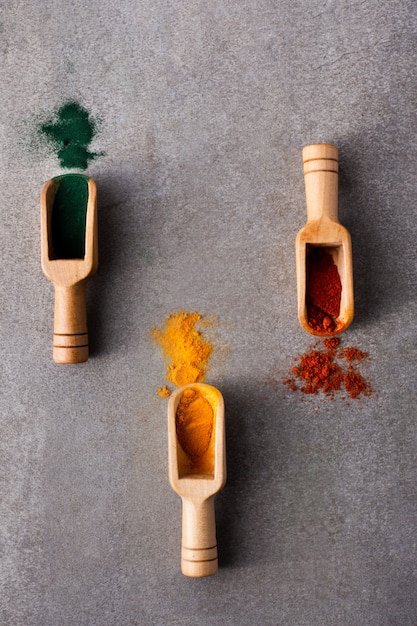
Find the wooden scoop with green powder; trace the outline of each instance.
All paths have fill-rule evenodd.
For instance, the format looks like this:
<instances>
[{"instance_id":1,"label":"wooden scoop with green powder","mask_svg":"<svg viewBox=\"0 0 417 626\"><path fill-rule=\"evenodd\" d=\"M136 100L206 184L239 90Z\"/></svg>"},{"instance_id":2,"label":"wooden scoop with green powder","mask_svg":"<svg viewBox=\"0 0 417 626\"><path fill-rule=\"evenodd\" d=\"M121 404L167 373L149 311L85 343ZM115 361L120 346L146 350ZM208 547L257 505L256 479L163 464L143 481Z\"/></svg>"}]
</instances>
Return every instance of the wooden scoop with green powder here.
<instances>
[{"instance_id":1,"label":"wooden scoop with green powder","mask_svg":"<svg viewBox=\"0 0 417 626\"><path fill-rule=\"evenodd\" d=\"M43 273L54 283L55 289L54 329L53 356L55 363L77 363L86 361L89 356L86 302L86 280L96 272L98 264L96 192L96 185L92 179L80 174L67 174L49 180L44 186L41 193L41 256Z\"/></svg>"}]
</instances>

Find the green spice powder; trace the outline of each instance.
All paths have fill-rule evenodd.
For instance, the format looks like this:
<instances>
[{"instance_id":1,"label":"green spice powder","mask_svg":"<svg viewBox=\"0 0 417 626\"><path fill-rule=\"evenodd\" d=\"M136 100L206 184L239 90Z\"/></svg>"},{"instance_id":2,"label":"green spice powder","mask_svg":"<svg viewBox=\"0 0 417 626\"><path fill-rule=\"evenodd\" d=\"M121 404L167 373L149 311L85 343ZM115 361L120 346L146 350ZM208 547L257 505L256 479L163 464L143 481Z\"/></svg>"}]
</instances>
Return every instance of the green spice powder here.
<instances>
[{"instance_id":1,"label":"green spice powder","mask_svg":"<svg viewBox=\"0 0 417 626\"><path fill-rule=\"evenodd\" d=\"M96 133L96 125L88 112L78 103L74 101L70 101L63 105L56 113L56 117L45 123L40 126L40 131L52 144L56 150L61 166L65 168L73 168L85 170L87 168L89 161L94 159L101 154L97 153L89 152L88 147Z\"/></svg>"},{"instance_id":2,"label":"green spice powder","mask_svg":"<svg viewBox=\"0 0 417 626\"><path fill-rule=\"evenodd\" d=\"M88 195L88 177L78 174L68 174L54 179L58 185L52 208L52 219L51 226L54 255L55 259L66 259L85 258L85 236Z\"/></svg>"}]
</instances>

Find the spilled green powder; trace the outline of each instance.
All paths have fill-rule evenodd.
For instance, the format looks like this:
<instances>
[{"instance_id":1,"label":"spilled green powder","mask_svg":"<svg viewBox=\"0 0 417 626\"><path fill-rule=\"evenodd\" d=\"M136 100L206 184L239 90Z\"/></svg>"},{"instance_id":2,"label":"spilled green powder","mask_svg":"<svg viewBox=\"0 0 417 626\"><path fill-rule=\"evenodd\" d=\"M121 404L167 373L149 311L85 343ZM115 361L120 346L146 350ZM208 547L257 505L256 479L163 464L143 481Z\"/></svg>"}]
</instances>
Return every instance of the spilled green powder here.
<instances>
[{"instance_id":1,"label":"spilled green powder","mask_svg":"<svg viewBox=\"0 0 417 626\"><path fill-rule=\"evenodd\" d=\"M58 185L53 204L51 228L52 232L52 245L54 252L54 258L59 259L85 258L85 234L88 197L88 178L80 174L67 174L54 179Z\"/></svg>"},{"instance_id":2,"label":"spilled green powder","mask_svg":"<svg viewBox=\"0 0 417 626\"><path fill-rule=\"evenodd\" d=\"M83 108L80 104L74 101L69 101L62 106L54 115L53 119L40 125L39 130L52 144L56 152L62 167L67 168L75 168L85 170L88 166L89 161L95 159L100 153L89 152L88 148L96 133L96 123L91 117L87 110Z\"/></svg>"}]
</instances>

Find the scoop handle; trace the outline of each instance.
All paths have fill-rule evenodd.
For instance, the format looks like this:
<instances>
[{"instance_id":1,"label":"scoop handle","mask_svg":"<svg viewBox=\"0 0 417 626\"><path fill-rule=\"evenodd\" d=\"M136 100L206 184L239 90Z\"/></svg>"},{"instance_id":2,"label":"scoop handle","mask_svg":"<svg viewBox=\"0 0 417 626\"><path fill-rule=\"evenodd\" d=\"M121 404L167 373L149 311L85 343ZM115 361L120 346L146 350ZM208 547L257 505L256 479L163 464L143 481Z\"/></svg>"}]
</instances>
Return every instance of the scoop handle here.
<instances>
[{"instance_id":1,"label":"scoop handle","mask_svg":"<svg viewBox=\"0 0 417 626\"><path fill-rule=\"evenodd\" d=\"M330 144L312 144L304 147L303 152L304 175L306 196L307 212L307 217L308 221L313 221L326 217L334 221L338 222L338 151L337 147Z\"/></svg>"},{"instance_id":2,"label":"scoop handle","mask_svg":"<svg viewBox=\"0 0 417 626\"><path fill-rule=\"evenodd\" d=\"M183 497L182 524L182 537L181 568L184 575L191 577L201 577L213 575L218 571L218 557L216 533L215 519L214 496L200 502L192 502Z\"/></svg>"},{"instance_id":3,"label":"scoop handle","mask_svg":"<svg viewBox=\"0 0 417 626\"><path fill-rule=\"evenodd\" d=\"M84 281L74 285L68 286L55 285L54 329L53 358L56 363L78 363L87 361L89 356L88 341L86 297L86 284Z\"/></svg>"}]
</instances>

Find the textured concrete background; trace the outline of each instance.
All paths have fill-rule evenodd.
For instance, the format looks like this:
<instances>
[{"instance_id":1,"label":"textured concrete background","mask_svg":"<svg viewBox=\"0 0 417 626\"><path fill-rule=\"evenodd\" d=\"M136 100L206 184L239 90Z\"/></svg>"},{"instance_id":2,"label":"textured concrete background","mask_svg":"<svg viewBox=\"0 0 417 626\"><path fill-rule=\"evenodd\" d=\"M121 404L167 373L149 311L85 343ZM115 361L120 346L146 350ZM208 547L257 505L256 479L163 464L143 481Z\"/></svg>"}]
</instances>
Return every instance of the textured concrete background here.
<instances>
[{"instance_id":1,"label":"textured concrete background","mask_svg":"<svg viewBox=\"0 0 417 626\"><path fill-rule=\"evenodd\" d=\"M416 507L416 174L416 2L287 0L154 0L101 1L15 0L0 7L1 362L1 506L0 623L9 626L241 625L342 626L417 626ZM306 397L264 384L275 370L285 372L311 341L297 323L294 238L306 220L301 150L305 143L334 142L340 149L340 219L353 235L356 319L342 340L371 353L365 370L376 391L361 401ZM182 309L218 316L217 353L207 379L222 391L226 405L229 480L216 502L221 570L212 579L194 580L183 577L179 571L181 506L167 479L166 401L156 397L155 389L166 381L163 358L148 333L171 312ZM36 123L69 98L77 99L102 123L92 149L106 153L87 170L97 181L100 225L100 269L88 288L92 356L86 365L60 366L52 362L53 287L42 274L40 263L39 194L44 181L62 172L53 152L47 152L36 136Z\"/></svg>"}]
</instances>

